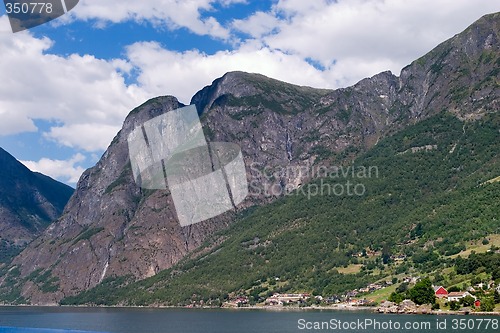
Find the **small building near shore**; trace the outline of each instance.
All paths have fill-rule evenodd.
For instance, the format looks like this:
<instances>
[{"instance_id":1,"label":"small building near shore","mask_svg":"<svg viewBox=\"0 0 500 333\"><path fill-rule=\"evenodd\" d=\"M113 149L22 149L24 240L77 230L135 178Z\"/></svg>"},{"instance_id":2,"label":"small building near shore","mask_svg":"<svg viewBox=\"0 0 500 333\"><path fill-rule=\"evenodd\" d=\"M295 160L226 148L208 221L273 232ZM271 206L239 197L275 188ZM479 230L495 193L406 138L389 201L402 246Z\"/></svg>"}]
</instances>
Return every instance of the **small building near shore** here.
<instances>
[{"instance_id":1,"label":"small building near shore","mask_svg":"<svg viewBox=\"0 0 500 333\"><path fill-rule=\"evenodd\" d=\"M272 296L266 299L265 304L268 305L280 305L297 303L301 303L306 301L310 296L311 295L306 293L302 293L300 294L275 294Z\"/></svg>"},{"instance_id":2,"label":"small building near shore","mask_svg":"<svg viewBox=\"0 0 500 333\"><path fill-rule=\"evenodd\" d=\"M474 297L475 300L475 297L470 294L470 293L466 291L464 292L450 292L447 297L447 300L450 302L454 301L455 302L459 301L464 298L468 296Z\"/></svg>"},{"instance_id":3,"label":"small building near shore","mask_svg":"<svg viewBox=\"0 0 500 333\"><path fill-rule=\"evenodd\" d=\"M442 286L434 286L434 291L436 298L441 298L439 299L446 298L447 298L449 294L447 290Z\"/></svg>"}]
</instances>

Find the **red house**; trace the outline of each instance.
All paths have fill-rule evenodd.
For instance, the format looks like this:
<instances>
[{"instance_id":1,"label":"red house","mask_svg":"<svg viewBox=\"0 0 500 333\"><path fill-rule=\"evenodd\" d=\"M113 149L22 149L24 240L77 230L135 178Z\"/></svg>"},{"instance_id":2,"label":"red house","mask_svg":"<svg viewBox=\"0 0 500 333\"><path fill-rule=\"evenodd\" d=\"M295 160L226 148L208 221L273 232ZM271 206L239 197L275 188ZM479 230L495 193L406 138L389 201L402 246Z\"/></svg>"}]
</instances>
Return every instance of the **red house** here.
<instances>
[{"instance_id":1,"label":"red house","mask_svg":"<svg viewBox=\"0 0 500 333\"><path fill-rule=\"evenodd\" d=\"M476 300L474 303L475 307L480 307L481 305L481 301L480 300Z\"/></svg>"},{"instance_id":2,"label":"red house","mask_svg":"<svg viewBox=\"0 0 500 333\"><path fill-rule=\"evenodd\" d=\"M435 296L438 298L447 298L448 296L448 292L444 287L440 286L435 286L434 288Z\"/></svg>"}]
</instances>

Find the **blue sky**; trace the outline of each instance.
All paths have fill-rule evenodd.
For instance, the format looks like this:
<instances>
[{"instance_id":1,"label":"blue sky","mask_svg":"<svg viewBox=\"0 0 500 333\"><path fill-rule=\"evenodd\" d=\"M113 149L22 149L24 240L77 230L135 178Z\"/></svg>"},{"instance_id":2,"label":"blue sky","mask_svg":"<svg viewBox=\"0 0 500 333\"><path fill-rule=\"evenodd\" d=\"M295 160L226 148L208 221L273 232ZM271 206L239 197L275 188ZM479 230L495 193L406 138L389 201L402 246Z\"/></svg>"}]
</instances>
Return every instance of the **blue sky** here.
<instances>
[{"instance_id":1,"label":"blue sky","mask_svg":"<svg viewBox=\"0 0 500 333\"><path fill-rule=\"evenodd\" d=\"M0 145L33 170L41 172L74 186L82 172L96 163L118 130L129 111L149 98L161 95L173 95L186 104L194 93L228 71L239 70L258 73L296 84L327 88L344 87L385 70L398 74L401 68L468 26L484 14L500 11L500 5L497 1L443 0L364 0L312 1L294 0L266 1L232 0L82 0L69 14L31 30L14 34L10 31L3 7L0 12Z\"/></svg>"}]
</instances>

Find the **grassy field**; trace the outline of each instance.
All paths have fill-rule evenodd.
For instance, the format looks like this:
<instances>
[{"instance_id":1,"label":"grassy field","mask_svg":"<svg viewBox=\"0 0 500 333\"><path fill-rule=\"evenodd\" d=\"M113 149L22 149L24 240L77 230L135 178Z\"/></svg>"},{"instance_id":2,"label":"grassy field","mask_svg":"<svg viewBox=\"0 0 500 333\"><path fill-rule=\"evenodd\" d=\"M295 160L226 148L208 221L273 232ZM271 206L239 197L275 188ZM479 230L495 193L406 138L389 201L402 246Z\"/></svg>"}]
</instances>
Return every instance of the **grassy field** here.
<instances>
[{"instance_id":1,"label":"grassy field","mask_svg":"<svg viewBox=\"0 0 500 333\"><path fill-rule=\"evenodd\" d=\"M337 268L338 272L344 274L355 274L360 272L363 265L361 264L352 264L346 267Z\"/></svg>"},{"instance_id":2,"label":"grassy field","mask_svg":"<svg viewBox=\"0 0 500 333\"><path fill-rule=\"evenodd\" d=\"M461 252L458 254L451 256L451 258L455 258L460 255L462 257L467 257L472 253L470 252L475 251L477 253L484 253L488 251L491 247L492 246L500 247L500 235L498 234L492 234L485 238L489 240L489 244L483 245L482 243L482 239L467 243L466 246L466 250Z\"/></svg>"},{"instance_id":3,"label":"grassy field","mask_svg":"<svg viewBox=\"0 0 500 333\"><path fill-rule=\"evenodd\" d=\"M391 293L395 291L397 287L397 285L393 285L376 291L368 295L359 298L361 299L365 298L370 301L380 303L387 300Z\"/></svg>"},{"instance_id":4,"label":"grassy field","mask_svg":"<svg viewBox=\"0 0 500 333\"><path fill-rule=\"evenodd\" d=\"M489 183L500 182L500 176L497 177L492 179L487 181L487 182L484 183Z\"/></svg>"}]
</instances>

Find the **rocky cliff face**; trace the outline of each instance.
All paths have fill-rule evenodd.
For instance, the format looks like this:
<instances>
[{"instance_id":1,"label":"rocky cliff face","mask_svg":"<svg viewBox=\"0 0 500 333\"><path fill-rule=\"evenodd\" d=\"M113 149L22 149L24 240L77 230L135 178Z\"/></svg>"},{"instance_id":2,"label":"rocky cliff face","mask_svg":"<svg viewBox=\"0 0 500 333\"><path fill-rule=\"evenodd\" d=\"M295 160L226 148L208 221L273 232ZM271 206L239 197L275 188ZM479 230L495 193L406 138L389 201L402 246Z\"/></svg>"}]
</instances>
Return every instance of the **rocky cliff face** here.
<instances>
[{"instance_id":1,"label":"rocky cliff face","mask_svg":"<svg viewBox=\"0 0 500 333\"><path fill-rule=\"evenodd\" d=\"M50 304L65 296L96 285L108 276L129 274L138 278L144 278L156 274L159 270L169 267L181 259L186 253L200 245L206 235L226 226L229 220L226 216L218 217L218 223L206 222L182 229L177 221L170 195L167 191L151 191L143 190L135 184L130 165L127 141L128 134L136 127L141 125L146 121L159 115L182 106L175 97L159 97L144 104L131 112L125 121L122 129L117 135L97 165L84 173L78 183L76 192L67 205L61 218L47 229L43 235L30 244L30 249L23 252L12 263L20 266L20 275L22 287L20 295L34 304ZM48 286L47 279L53 281ZM40 276L48 277L41 281Z\"/></svg>"},{"instance_id":2,"label":"rocky cliff face","mask_svg":"<svg viewBox=\"0 0 500 333\"><path fill-rule=\"evenodd\" d=\"M307 181L311 168L327 165L347 163L361 152L375 145L380 138L445 109L450 110L462 119L479 119L486 113L498 110L500 51L499 53L500 14L485 16L466 30L403 69L400 77L384 72L346 89L326 90L295 86L259 75L238 72L228 73L197 93L192 100L200 113L207 141L235 142L242 147L251 194L239 209L256 204L264 204ZM137 126L147 120L181 106L175 97L160 97L149 101L131 112L120 131L96 166L86 171L78 183L77 191L66 207L63 216L49 228L12 262L10 268L18 270L17 282L8 286L6 274L1 287L16 291L11 298L36 304L55 303L62 298L94 286L109 276L131 275L137 279L148 277L170 267L203 242L208 235L227 226L235 216L233 211L190 227L181 228L176 218L169 191L144 191L135 185L128 156L127 135Z\"/></svg>"},{"instance_id":3,"label":"rocky cliff face","mask_svg":"<svg viewBox=\"0 0 500 333\"><path fill-rule=\"evenodd\" d=\"M48 224L59 217L63 209L73 192L72 188L39 173L32 172L4 150L0 148L0 262L7 260L10 254L14 253L36 237L46 228Z\"/></svg>"},{"instance_id":4,"label":"rocky cliff face","mask_svg":"<svg viewBox=\"0 0 500 333\"><path fill-rule=\"evenodd\" d=\"M264 173L255 169L269 167L276 169L299 170L303 167L332 163L341 164L374 145L382 137L445 109L455 113L460 119L479 119L486 113L498 110L498 97L500 90L498 82L500 15L494 14L482 18L463 32L443 43L427 54L403 69L399 78L387 71L361 81L352 87L330 91L294 86L255 74L241 73L229 73L195 95L191 102L204 112L207 132L211 135L211 140L237 142L242 146L247 165L254 164L252 179L257 180L261 188L271 188L268 177L255 178ZM277 180L281 185L288 184L297 185L305 180L294 176L298 173L289 172Z\"/></svg>"}]
</instances>

